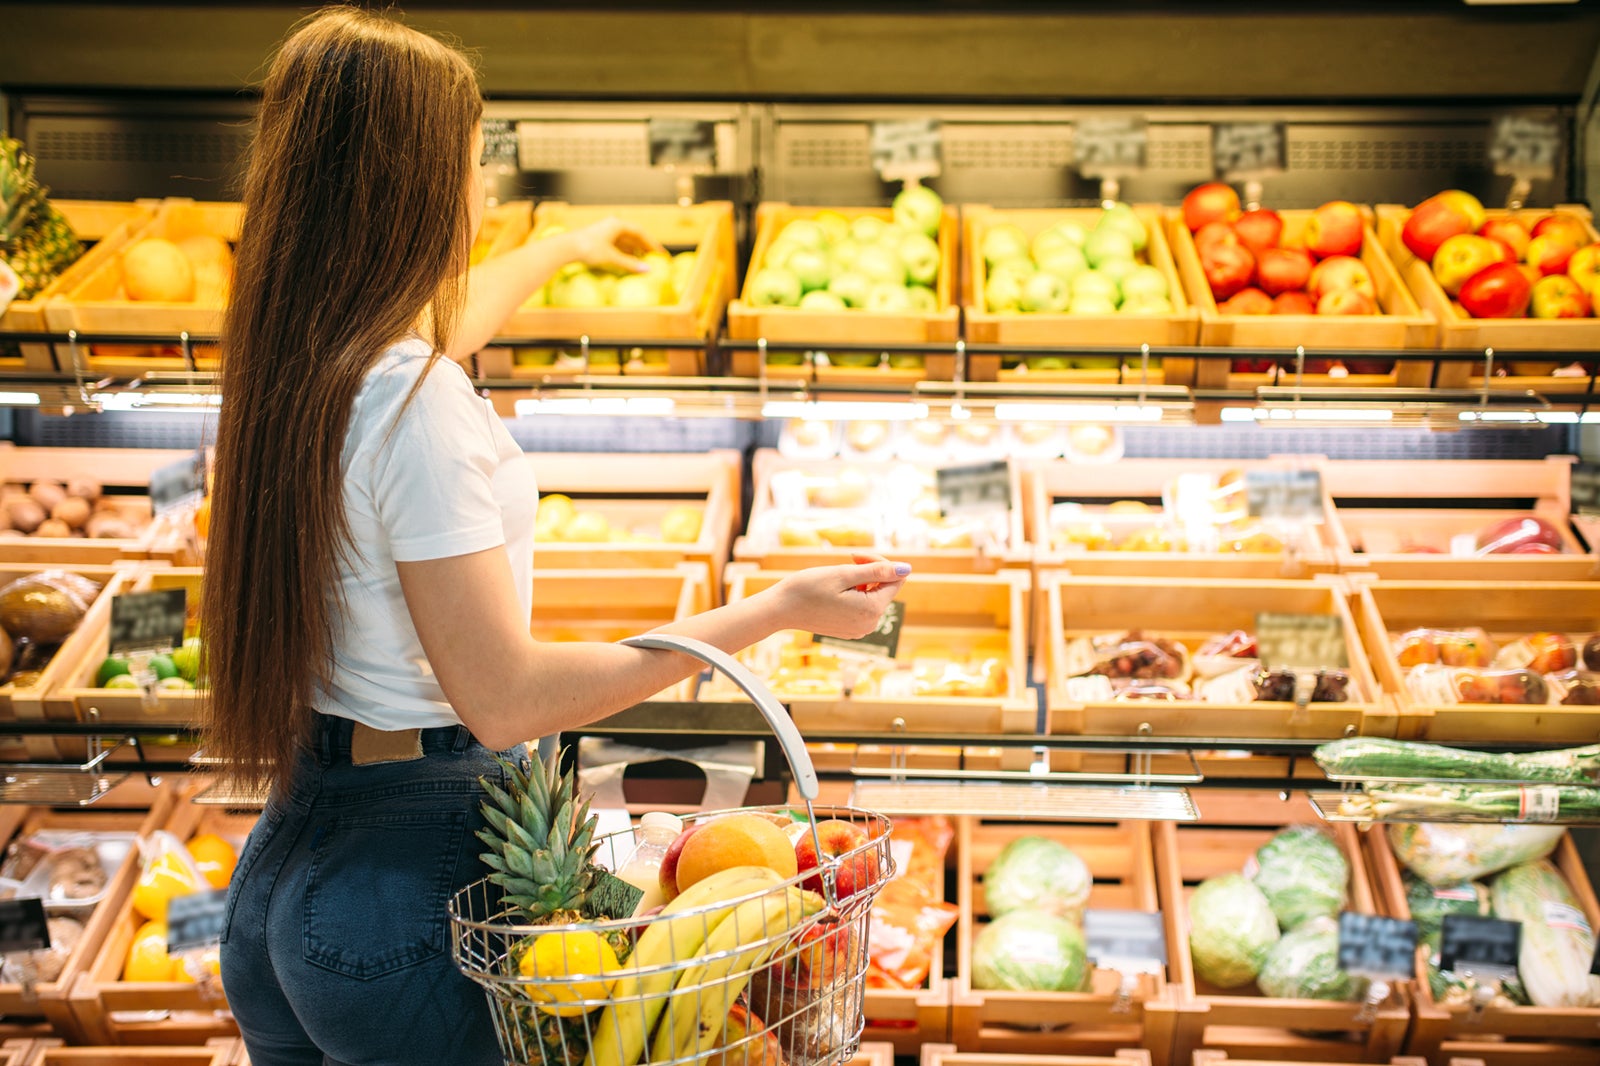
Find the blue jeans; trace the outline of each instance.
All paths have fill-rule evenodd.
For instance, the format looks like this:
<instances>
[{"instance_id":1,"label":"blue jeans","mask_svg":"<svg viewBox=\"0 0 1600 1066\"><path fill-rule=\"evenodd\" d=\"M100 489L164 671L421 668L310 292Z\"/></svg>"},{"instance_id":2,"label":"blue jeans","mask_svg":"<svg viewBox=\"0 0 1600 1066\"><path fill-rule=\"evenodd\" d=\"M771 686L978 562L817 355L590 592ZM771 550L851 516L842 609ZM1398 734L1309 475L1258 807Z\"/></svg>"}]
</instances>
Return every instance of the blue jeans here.
<instances>
[{"instance_id":1,"label":"blue jeans","mask_svg":"<svg viewBox=\"0 0 1600 1066\"><path fill-rule=\"evenodd\" d=\"M452 960L447 904L452 892L485 875L475 833L482 825L480 775L504 783L493 755L460 727L424 730L421 760L354 766L349 757L350 722L324 716L315 752L303 755L289 784L275 792L243 850L230 888L221 952L222 980L254 1066L503 1066L483 990L458 973Z\"/></svg>"}]
</instances>

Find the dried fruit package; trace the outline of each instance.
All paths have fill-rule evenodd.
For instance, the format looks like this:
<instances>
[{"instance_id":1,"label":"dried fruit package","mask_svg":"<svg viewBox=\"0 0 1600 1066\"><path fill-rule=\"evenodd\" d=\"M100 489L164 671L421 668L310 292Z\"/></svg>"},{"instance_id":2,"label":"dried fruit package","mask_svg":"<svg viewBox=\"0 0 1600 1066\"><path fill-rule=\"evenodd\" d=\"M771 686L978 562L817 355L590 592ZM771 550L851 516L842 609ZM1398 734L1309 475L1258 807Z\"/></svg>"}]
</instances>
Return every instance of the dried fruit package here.
<instances>
[{"instance_id":1,"label":"dried fruit package","mask_svg":"<svg viewBox=\"0 0 1600 1066\"><path fill-rule=\"evenodd\" d=\"M1095 650L1099 658L1091 668L1083 672L1118 679L1153 680L1185 679L1189 672L1188 652L1180 643L1148 635L1138 631L1131 631L1105 644L1096 641Z\"/></svg>"},{"instance_id":2,"label":"dried fruit package","mask_svg":"<svg viewBox=\"0 0 1600 1066\"><path fill-rule=\"evenodd\" d=\"M1524 668L1539 674L1550 674L1569 670L1578 665L1578 650L1572 639L1567 634L1552 632L1537 632L1521 638L1503 646L1495 656L1492 665L1501 669Z\"/></svg>"},{"instance_id":3,"label":"dried fruit package","mask_svg":"<svg viewBox=\"0 0 1600 1066\"><path fill-rule=\"evenodd\" d=\"M1524 669L1502 670L1485 670L1423 665L1412 668L1404 679L1408 691L1419 703L1450 705L1460 703L1515 705L1538 705L1550 702L1551 688L1542 676Z\"/></svg>"},{"instance_id":4,"label":"dried fruit package","mask_svg":"<svg viewBox=\"0 0 1600 1066\"><path fill-rule=\"evenodd\" d=\"M920 989L929 978L934 950L957 919L958 907L943 900L939 887L946 854L954 831L947 817L897 819L892 829L890 846L896 865L896 876L886 883L873 901L869 939L868 986L884 988Z\"/></svg>"}]
</instances>

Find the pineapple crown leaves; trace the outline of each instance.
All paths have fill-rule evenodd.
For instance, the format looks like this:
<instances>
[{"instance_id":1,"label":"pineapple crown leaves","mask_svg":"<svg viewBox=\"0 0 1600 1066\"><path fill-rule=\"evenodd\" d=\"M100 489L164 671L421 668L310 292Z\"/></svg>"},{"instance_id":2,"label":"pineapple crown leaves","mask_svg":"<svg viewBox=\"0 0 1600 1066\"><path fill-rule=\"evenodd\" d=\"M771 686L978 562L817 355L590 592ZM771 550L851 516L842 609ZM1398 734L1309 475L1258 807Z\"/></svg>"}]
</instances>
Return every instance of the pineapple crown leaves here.
<instances>
[{"instance_id":1,"label":"pineapple crown leaves","mask_svg":"<svg viewBox=\"0 0 1600 1066\"><path fill-rule=\"evenodd\" d=\"M9 248L17 242L27 228L35 212L43 207L48 190L36 183L34 159L23 149L21 142L11 138L0 138L0 248Z\"/></svg>"},{"instance_id":2,"label":"pineapple crown leaves","mask_svg":"<svg viewBox=\"0 0 1600 1066\"><path fill-rule=\"evenodd\" d=\"M488 879L506 892L505 903L539 922L560 911L579 911L594 880L593 857L599 846L594 837L599 818L590 814L588 801L577 798L575 772L561 773L561 754L555 755L548 764L535 764L527 774L511 761L496 757L506 777L505 789L485 777L479 780L488 798L481 807L487 826L476 835L490 850L480 857L491 872Z\"/></svg>"}]
</instances>

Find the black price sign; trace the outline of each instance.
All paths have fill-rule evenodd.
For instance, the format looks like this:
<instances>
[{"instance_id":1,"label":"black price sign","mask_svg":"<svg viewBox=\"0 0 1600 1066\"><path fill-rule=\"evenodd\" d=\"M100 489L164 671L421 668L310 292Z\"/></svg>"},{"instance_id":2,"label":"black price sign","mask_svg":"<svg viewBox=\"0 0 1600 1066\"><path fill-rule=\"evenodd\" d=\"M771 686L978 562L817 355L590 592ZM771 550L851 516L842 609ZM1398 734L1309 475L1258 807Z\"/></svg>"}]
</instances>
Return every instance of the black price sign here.
<instances>
[{"instance_id":1,"label":"black price sign","mask_svg":"<svg viewBox=\"0 0 1600 1066\"><path fill-rule=\"evenodd\" d=\"M41 950L50 947L50 936L42 900L36 897L0 900L0 953Z\"/></svg>"},{"instance_id":2,"label":"black price sign","mask_svg":"<svg viewBox=\"0 0 1600 1066\"><path fill-rule=\"evenodd\" d=\"M885 180L909 180L936 177L941 171L942 133L938 120L875 121L871 126L870 151L872 165Z\"/></svg>"},{"instance_id":3,"label":"black price sign","mask_svg":"<svg viewBox=\"0 0 1600 1066\"><path fill-rule=\"evenodd\" d=\"M1148 137L1147 124L1142 117L1084 119L1074 125L1072 144L1073 165L1083 174L1093 176L1114 172L1143 170L1146 166Z\"/></svg>"},{"instance_id":4,"label":"black price sign","mask_svg":"<svg viewBox=\"0 0 1600 1066\"><path fill-rule=\"evenodd\" d=\"M1252 470L1245 473L1248 512L1251 516L1317 524L1324 520L1321 474L1315 470Z\"/></svg>"},{"instance_id":5,"label":"black price sign","mask_svg":"<svg viewBox=\"0 0 1600 1066\"><path fill-rule=\"evenodd\" d=\"M1502 115L1494 118L1489 153L1497 175L1508 175L1535 180L1554 178L1563 144L1563 131L1560 123L1553 119L1516 115Z\"/></svg>"},{"instance_id":6,"label":"black price sign","mask_svg":"<svg viewBox=\"0 0 1600 1066\"><path fill-rule=\"evenodd\" d=\"M152 472L149 485L149 494L154 514L160 515L179 508L198 504L203 497L205 488L206 460L204 449L198 449L195 454L162 466Z\"/></svg>"},{"instance_id":7,"label":"black price sign","mask_svg":"<svg viewBox=\"0 0 1600 1066\"><path fill-rule=\"evenodd\" d=\"M961 515L980 515L1010 511L1011 502L1009 464L1003 460L986 463L940 468L935 471L937 495L941 514L946 517Z\"/></svg>"},{"instance_id":8,"label":"black price sign","mask_svg":"<svg viewBox=\"0 0 1600 1066\"><path fill-rule=\"evenodd\" d=\"M586 897L583 912L587 918L598 919L614 915L632 915L645 895L644 890L600 867L592 867L594 881Z\"/></svg>"},{"instance_id":9,"label":"black price sign","mask_svg":"<svg viewBox=\"0 0 1600 1066\"><path fill-rule=\"evenodd\" d=\"M519 160L519 137L515 122L508 119L485 119L481 121L484 143L483 164L517 164Z\"/></svg>"},{"instance_id":10,"label":"black price sign","mask_svg":"<svg viewBox=\"0 0 1600 1066\"><path fill-rule=\"evenodd\" d=\"M110 650L113 655L138 649L175 648L182 644L187 620L187 591L184 587L150 592L125 594L113 596L110 629Z\"/></svg>"},{"instance_id":11,"label":"black price sign","mask_svg":"<svg viewBox=\"0 0 1600 1066\"><path fill-rule=\"evenodd\" d=\"M1213 168L1219 179L1227 181L1286 169L1286 132L1284 123L1252 122L1248 123L1219 123L1212 126Z\"/></svg>"},{"instance_id":12,"label":"black price sign","mask_svg":"<svg viewBox=\"0 0 1600 1066\"><path fill-rule=\"evenodd\" d=\"M1600 515L1600 464L1583 462L1574 463L1571 469L1570 492L1571 508L1574 513L1585 515Z\"/></svg>"},{"instance_id":13,"label":"black price sign","mask_svg":"<svg viewBox=\"0 0 1600 1066\"><path fill-rule=\"evenodd\" d=\"M890 602L876 628L865 636L854 640L823 635L814 635L813 639L818 644L851 650L877 658L892 658L896 656L904 621L904 604L898 600Z\"/></svg>"},{"instance_id":14,"label":"black price sign","mask_svg":"<svg viewBox=\"0 0 1600 1066\"><path fill-rule=\"evenodd\" d=\"M1418 933L1416 922L1342 911L1339 920L1338 966L1342 970L1375 978L1409 978L1414 972Z\"/></svg>"},{"instance_id":15,"label":"black price sign","mask_svg":"<svg viewBox=\"0 0 1600 1066\"><path fill-rule=\"evenodd\" d=\"M1349 667L1348 651L1341 618L1334 615L1323 615L1263 612L1257 615L1257 641L1259 658L1270 669L1313 670Z\"/></svg>"},{"instance_id":16,"label":"black price sign","mask_svg":"<svg viewBox=\"0 0 1600 1066\"><path fill-rule=\"evenodd\" d=\"M1443 920L1440 945L1440 969L1446 971L1472 970L1482 968L1515 970L1519 959L1521 923L1467 915L1447 915Z\"/></svg>"},{"instance_id":17,"label":"black price sign","mask_svg":"<svg viewBox=\"0 0 1600 1066\"><path fill-rule=\"evenodd\" d=\"M715 170L717 163L716 124L710 121L676 118L651 118L647 130L650 165L657 167L689 167Z\"/></svg>"},{"instance_id":18,"label":"black price sign","mask_svg":"<svg viewBox=\"0 0 1600 1066\"><path fill-rule=\"evenodd\" d=\"M1115 969L1117 964L1151 962L1163 968L1168 961L1161 912L1122 910L1087 909L1082 916L1088 956L1098 966Z\"/></svg>"},{"instance_id":19,"label":"black price sign","mask_svg":"<svg viewBox=\"0 0 1600 1066\"><path fill-rule=\"evenodd\" d=\"M226 888L174 897L168 904L168 953L173 954L213 946L219 943L225 922L228 890Z\"/></svg>"}]
</instances>

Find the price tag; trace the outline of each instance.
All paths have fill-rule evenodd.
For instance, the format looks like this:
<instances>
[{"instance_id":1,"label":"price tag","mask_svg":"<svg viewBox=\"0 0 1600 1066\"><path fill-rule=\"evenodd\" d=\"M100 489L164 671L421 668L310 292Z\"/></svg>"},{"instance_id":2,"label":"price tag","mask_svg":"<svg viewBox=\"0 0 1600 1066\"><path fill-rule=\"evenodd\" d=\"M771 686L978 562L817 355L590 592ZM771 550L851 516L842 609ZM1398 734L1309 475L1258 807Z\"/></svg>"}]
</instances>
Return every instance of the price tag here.
<instances>
[{"instance_id":1,"label":"price tag","mask_svg":"<svg viewBox=\"0 0 1600 1066\"><path fill-rule=\"evenodd\" d=\"M205 489L206 457L203 449L198 449L195 454L157 468L150 476L149 491L153 513L159 515L187 506L198 504L203 497Z\"/></svg>"},{"instance_id":2,"label":"price tag","mask_svg":"<svg viewBox=\"0 0 1600 1066\"><path fill-rule=\"evenodd\" d=\"M1167 963L1166 945L1160 912L1086 909L1082 918L1088 957L1100 968L1137 972L1159 972Z\"/></svg>"},{"instance_id":3,"label":"price tag","mask_svg":"<svg viewBox=\"0 0 1600 1066\"><path fill-rule=\"evenodd\" d=\"M1284 123L1252 122L1248 123L1219 123L1212 126L1213 169L1220 180L1233 181L1286 169L1286 132Z\"/></svg>"},{"instance_id":4,"label":"price tag","mask_svg":"<svg viewBox=\"0 0 1600 1066\"><path fill-rule=\"evenodd\" d=\"M117 595L112 598L110 630L110 651L114 655L138 649L175 648L182 644L187 620L187 591L184 587L158 591Z\"/></svg>"},{"instance_id":5,"label":"price tag","mask_svg":"<svg viewBox=\"0 0 1600 1066\"><path fill-rule=\"evenodd\" d=\"M1146 167L1148 136L1146 120L1138 117L1084 119L1074 125L1072 139L1073 164L1084 176L1099 177L1107 174L1142 170Z\"/></svg>"},{"instance_id":6,"label":"price tag","mask_svg":"<svg viewBox=\"0 0 1600 1066\"><path fill-rule=\"evenodd\" d=\"M935 471L937 492L941 514L946 517L961 515L982 515L1009 512L1011 504L1009 465L1005 460L984 463L940 468Z\"/></svg>"},{"instance_id":7,"label":"price tag","mask_svg":"<svg viewBox=\"0 0 1600 1066\"><path fill-rule=\"evenodd\" d=\"M50 947L50 937L42 900L36 897L0 900L0 953L41 950Z\"/></svg>"},{"instance_id":8,"label":"price tag","mask_svg":"<svg viewBox=\"0 0 1600 1066\"><path fill-rule=\"evenodd\" d=\"M1570 491L1572 513L1586 515L1600 515L1600 463L1576 462L1571 468Z\"/></svg>"},{"instance_id":9,"label":"price tag","mask_svg":"<svg viewBox=\"0 0 1600 1066\"><path fill-rule=\"evenodd\" d=\"M1440 945L1440 970L1458 972L1464 970L1477 972L1501 970L1514 972L1518 962L1520 946L1521 924L1497 919L1462 915L1446 915L1443 920Z\"/></svg>"},{"instance_id":10,"label":"price tag","mask_svg":"<svg viewBox=\"0 0 1600 1066\"><path fill-rule=\"evenodd\" d=\"M173 954L213 946L219 944L225 922L228 890L226 888L174 897L168 904L168 953Z\"/></svg>"},{"instance_id":11,"label":"price tag","mask_svg":"<svg viewBox=\"0 0 1600 1066\"><path fill-rule=\"evenodd\" d=\"M644 895L644 890L602 868L593 867L594 881L586 897L582 913L590 919L629 917L633 915Z\"/></svg>"},{"instance_id":12,"label":"price tag","mask_svg":"<svg viewBox=\"0 0 1600 1066\"><path fill-rule=\"evenodd\" d=\"M651 118L647 130L650 165L656 167L695 168L714 171L717 164L716 124L711 121L676 118Z\"/></svg>"},{"instance_id":13,"label":"price tag","mask_svg":"<svg viewBox=\"0 0 1600 1066\"><path fill-rule=\"evenodd\" d=\"M1489 155L1497 175L1507 175L1534 180L1546 180L1554 178L1563 143L1563 131L1560 123L1552 119L1517 115L1499 115L1493 121Z\"/></svg>"},{"instance_id":14,"label":"price tag","mask_svg":"<svg viewBox=\"0 0 1600 1066\"><path fill-rule=\"evenodd\" d=\"M1257 641L1259 657L1269 669L1315 670L1349 667L1348 650L1341 620L1339 616L1264 612L1257 615Z\"/></svg>"},{"instance_id":15,"label":"price tag","mask_svg":"<svg viewBox=\"0 0 1600 1066\"><path fill-rule=\"evenodd\" d=\"M1252 516L1312 524L1324 522L1321 475L1317 470L1252 470L1245 473L1248 513Z\"/></svg>"},{"instance_id":16,"label":"price tag","mask_svg":"<svg viewBox=\"0 0 1600 1066\"><path fill-rule=\"evenodd\" d=\"M1339 929L1338 965L1341 970L1377 979L1406 979L1414 974L1418 932L1416 922L1348 912L1340 913Z\"/></svg>"},{"instance_id":17,"label":"price tag","mask_svg":"<svg viewBox=\"0 0 1600 1066\"><path fill-rule=\"evenodd\" d=\"M927 119L923 120L873 122L871 129L870 149L872 166L887 181L921 179L935 177L941 173L942 134L939 121Z\"/></svg>"},{"instance_id":18,"label":"price tag","mask_svg":"<svg viewBox=\"0 0 1600 1066\"><path fill-rule=\"evenodd\" d=\"M519 138L515 122L508 119L490 119L486 118L480 121L484 139L484 149L482 161L485 165L496 164L517 164L519 160Z\"/></svg>"},{"instance_id":19,"label":"price tag","mask_svg":"<svg viewBox=\"0 0 1600 1066\"><path fill-rule=\"evenodd\" d=\"M823 635L813 635L816 643L857 652L876 658L895 658L904 621L904 604L897 600L891 601L876 627L871 633L854 640Z\"/></svg>"}]
</instances>

